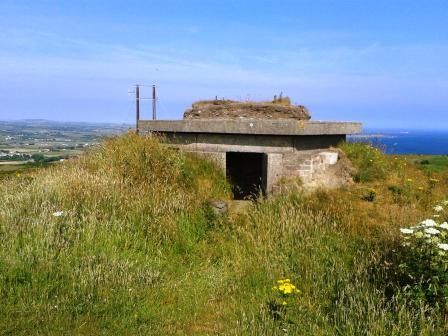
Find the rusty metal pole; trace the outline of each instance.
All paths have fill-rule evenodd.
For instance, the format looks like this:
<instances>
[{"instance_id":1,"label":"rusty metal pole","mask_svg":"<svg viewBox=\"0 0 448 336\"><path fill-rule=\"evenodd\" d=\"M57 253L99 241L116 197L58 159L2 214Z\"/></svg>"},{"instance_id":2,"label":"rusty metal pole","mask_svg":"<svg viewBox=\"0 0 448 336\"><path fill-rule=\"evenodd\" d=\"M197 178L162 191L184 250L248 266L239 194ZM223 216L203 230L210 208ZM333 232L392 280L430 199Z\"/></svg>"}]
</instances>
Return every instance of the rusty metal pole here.
<instances>
[{"instance_id":1,"label":"rusty metal pole","mask_svg":"<svg viewBox=\"0 0 448 336\"><path fill-rule=\"evenodd\" d=\"M153 120L156 120L156 87L154 84L152 87L152 108L153 116Z\"/></svg>"},{"instance_id":2,"label":"rusty metal pole","mask_svg":"<svg viewBox=\"0 0 448 336\"><path fill-rule=\"evenodd\" d=\"M138 84L136 86L136 92L135 90L136 98L136 132L137 134L139 133L138 122L139 124L140 114L140 88Z\"/></svg>"}]
</instances>

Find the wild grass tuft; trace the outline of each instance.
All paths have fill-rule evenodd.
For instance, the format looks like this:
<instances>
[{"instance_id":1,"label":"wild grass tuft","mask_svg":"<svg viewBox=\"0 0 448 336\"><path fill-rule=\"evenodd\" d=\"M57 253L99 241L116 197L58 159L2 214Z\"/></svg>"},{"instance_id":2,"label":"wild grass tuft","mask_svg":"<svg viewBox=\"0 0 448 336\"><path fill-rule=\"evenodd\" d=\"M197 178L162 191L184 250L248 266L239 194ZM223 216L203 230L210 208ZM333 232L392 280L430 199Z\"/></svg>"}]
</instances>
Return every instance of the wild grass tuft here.
<instances>
[{"instance_id":1,"label":"wild grass tuft","mask_svg":"<svg viewBox=\"0 0 448 336\"><path fill-rule=\"evenodd\" d=\"M358 143L344 143L339 146L347 155L358 170L355 176L355 180L359 182L369 182L371 181L385 179L391 172L402 173L403 168L397 160L393 160L377 148L367 143L356 142Z\"/></svg>"}]
</instances>

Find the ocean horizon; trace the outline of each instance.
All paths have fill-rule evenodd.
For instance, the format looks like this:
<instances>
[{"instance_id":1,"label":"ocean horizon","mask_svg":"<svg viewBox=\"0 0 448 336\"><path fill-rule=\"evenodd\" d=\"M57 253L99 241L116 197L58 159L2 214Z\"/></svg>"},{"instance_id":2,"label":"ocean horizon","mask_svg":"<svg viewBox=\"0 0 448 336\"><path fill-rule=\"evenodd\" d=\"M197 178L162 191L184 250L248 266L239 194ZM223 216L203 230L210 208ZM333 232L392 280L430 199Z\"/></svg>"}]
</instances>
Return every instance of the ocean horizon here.
<instances>
[{"instance_id":1,"label":"ocean horizon","mask_svg":"<svg viewBox=\"0 0 448 336\"><path fill-rule=\"evenodd\" d=\"M393 130L367 129L363 133L356 135L347 136L347 142L367 142L389 154L444 155L448 155L448 130Z\"/></svg>"}]
</instances>

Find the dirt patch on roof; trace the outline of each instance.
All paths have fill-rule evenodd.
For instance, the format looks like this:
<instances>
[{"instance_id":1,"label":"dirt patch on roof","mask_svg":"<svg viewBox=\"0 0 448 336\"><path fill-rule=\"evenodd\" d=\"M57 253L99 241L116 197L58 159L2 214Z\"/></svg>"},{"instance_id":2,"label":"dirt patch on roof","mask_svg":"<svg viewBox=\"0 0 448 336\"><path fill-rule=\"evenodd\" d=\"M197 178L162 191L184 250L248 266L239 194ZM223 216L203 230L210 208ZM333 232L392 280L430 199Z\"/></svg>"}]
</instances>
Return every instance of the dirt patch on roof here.
<instances>
[{"instance_id":1,"label":"dirt patch on roof","mask_svg":"<svg viewBox=\"0 0 448 336\"><path fill-rule=\"evenodd\" d=\"M193 103L191 108L187 109L184 114L184 119L241 119L245 118L258 119L285 119L308 120L311 118L309 111L305 106L291 104L289 97L283 98L268 102L246 102L227 100L218 100L200 101Z\"/></svg>"}]
</instances>

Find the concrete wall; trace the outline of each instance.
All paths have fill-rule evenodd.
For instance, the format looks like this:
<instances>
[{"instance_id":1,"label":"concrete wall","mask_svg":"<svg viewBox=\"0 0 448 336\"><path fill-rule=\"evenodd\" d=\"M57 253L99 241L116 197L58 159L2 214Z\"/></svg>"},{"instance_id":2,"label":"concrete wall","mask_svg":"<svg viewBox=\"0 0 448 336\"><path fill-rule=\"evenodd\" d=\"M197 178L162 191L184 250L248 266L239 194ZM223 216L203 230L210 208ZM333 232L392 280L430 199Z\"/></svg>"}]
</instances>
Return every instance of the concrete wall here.
<instances>
[{"instance_id":1,"label":"concrete wall","mask_svg":"<svg viewBox=\"0 0 448 336\"><path fill-rule=\"evenodd\" d=\"M283 176L284 176L283 163L283 154L273 153L269 153L271 154L267 154L268 161L267 164L267 181L266 192L269 194L272 190L273 187L279 179Z\"/></svg>"},{"instance_id":2,"label":"concrete wall","mask_svg":"<svg viewBox=\"0 0 448 336\"><path fill-rule=\"evenodd\" d=\"M272 135L301 135L344 134L353 134L360 133L362 128L362 124L355 122L337 122L315 121L309 121L290 119L254 119L250 118L232 119L223 119L201 119L179 120L138 120L138 127L142 132L147 131L155 132L178 133L199 133L222 134L249 134Z\"/></svg>"},{"instance_id":3,"label":"concrete wall","mask_svg":"<svg viewBox=\"0 0 448 336\"><path fill-rule=\"evenodd\" d=\"M244 152L267 153L267 182L266 191L268 194L281 177L295 177L306 178L312 175L315 170L321 168L320 161L315 158L319 158L319 153L332 146L336 146L340 142L345 139L345 135L288 136L264 135L224 134L181 133L179 134L168 133L163 136L170 145L181 148L188 152L194 153L199 156L208 158L214 161L226 172L226 152Z\"/></svg>"},{"instance_id":4,"label":"concrete wall","mask_svg":"<svg viewBox=\"0 0 448 336\"><path fill-rule=\"evenodd\" d=\"M335 146L346 138L345 135L284 135L265 135L243 134L221 134L199 133L163 133L163 135L170 144L181 145L185 150L198 151L224 152L231 151L244 152L281 153L305 150L322 149Z\"/></svg>"},{"instance_id":5,"label":"concrete wall","mask_svg":"<svg viewBox=\"0 0 448 336\"><path fill-rule=\"evenodd\" d=\"M225 172L226 170L226 153L224 152L213 152L193 151L186 151L188 152L196 155L199 157L204 158L210 160L214 162Z\"/></svg>"},{"instance_id":6,"label":"concrete wall","mask_svg":"<svg viewBox=\"0 0 448 336\"><path fill-rule=\"evenodd\" d=\"M211 158L226 172L226 152L242 152L263 153L267 154L266 167L267 192L269 193L275 183L282 177L299 177L304 179L312 175L314 171L326 166L319 154L332 146L335 146L346 138L345 134L353 134L361 132L362 124L350 122L330 122L286 120L248 119L235 120L219 119L203 119L199 120L172 120L138 121L138 129L143 133L148 132L162 135L170 146L178 147L201 156Z\"/></svg>"}]
</instances>

